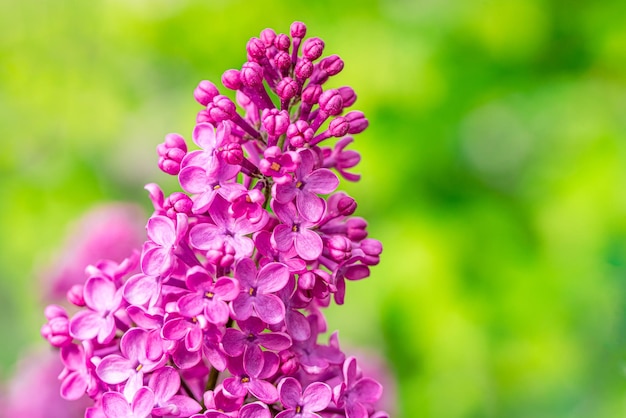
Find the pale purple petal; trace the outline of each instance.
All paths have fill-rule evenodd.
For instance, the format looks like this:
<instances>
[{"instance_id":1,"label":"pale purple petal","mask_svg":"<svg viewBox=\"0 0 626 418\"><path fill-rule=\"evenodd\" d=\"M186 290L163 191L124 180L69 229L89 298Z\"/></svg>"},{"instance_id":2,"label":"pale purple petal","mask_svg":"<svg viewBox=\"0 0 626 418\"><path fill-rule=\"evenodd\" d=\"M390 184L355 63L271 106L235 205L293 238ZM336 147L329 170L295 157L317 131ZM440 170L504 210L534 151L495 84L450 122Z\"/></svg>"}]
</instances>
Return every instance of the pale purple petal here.
<instances>
[{"instance_id":1,"label":"pale purple petal","mask_svg":"<svg viewBox=\"0 0 626 418\"><path fill-rule=\"evenodd\" d=\"M256 297L255 309L260 319L261 319L269 324L277 324L283 320L285 313L285 308L281 299L277 296L273 294L263 294Z\"/></svg>"},{"instance_id":2,"label":"pale purple petal","mask_svg":"<svg viewBox=\"0 0 626 418\"><path fill-rule=\"evenodd\" d=\"M171 219L161 215L157 215L149 219L146 227L148 236L155 243L163 247L171 247L176 241L176 235L174 223Z\"/></svg>"},{"instance_id":3,"label":"pale purple petal","mask_svg":"<svg viewBox=\"0 0 626 418\"><path fill-rule=\"evenodd\" d=\"M306 260L315 260L322 254L323 246L323 242L320 236L316 232L304 229L302 229L295 237L295 248L299 256Z\"/></svg>"},{"instance_id":4,"label":"pale purple petal","mask_svg":"<svg viewBox=\"0 0 626 418\"><path fill-rule=\"evenodd\" d=\"M232 303L232 307L237 320L246 320L252 315L253 311L253 298L249 297L248 293L241 293Z\"/></svg>"},{"instance_id":5,"label":"pale purple petal","mask_svg":"<svg viewBox=\"0 0 626 418\"><path fill-rule=\"evenodd\" d=\"M333 192L339 184L339 179L333 172L325 168L321 168L312 172L306 179L306 183L304 189L317 194L328 194Z\"/></svg>"},{"instance_id":6,"label":"pale purple petal","mask_svg":"<svg viewBox=\"0 0 626 418\"><path fill-rule=\"evenodd\" d=\"M167 366L154 372L150 378L148 386L152 389L156 398L156 402L160 404L164 404L177 393L180 387L180 376L174 368Z\"/></svg>"},{"instance_id":7,"label":"pale purple petal","mask_svg":"<svg viewBox=\"0 0 626 418\"><path fill-rule=\"evenodd\" d=\"M302 392L302 388L300 383L296 379L291 377L287 377L282 380L278 386L278 390L280 395L280 400L283 405L287 408L295 408L299 403L301 399Z\"/></svg>"},{"instance_id":8,"label":"pale purple petal","mask_svg":"<svg viewBox=\"0 0 626 418\"><path fill-rule=\"evenodd\" d=\"M305 390L302 396L302 400L305 405L307 410L315 412L320 411L326 408L330 402L332 397L332 392L330 388L327 384L320 382L312 382Z\"/></svg>"},{"instance_id":9,"label":"pale purple petal","mask_svg":"<svg viewBox=\"0 0 626 418\"><path fill-rule=\"evenodd\" d=\"M98 365L96 369L96 373L101 380L109 384L119 384L125 382L134 372L135 363L119 355L111 354L102 359L102 360Z\"/></svg>"},{"instance_id":10,"label":"pale purple petal","mask_svg":"<svg viewBox=\"0 0 626 418\"><path fill-rule=\"evenodd\" d=\"M294 235L295 235L290 226L283 224L279 224L274 228L273 235L274 241L276 245L276 249L280 251L288 251L293 247L294 243Z\"/></svg>"},{"instance_id":11,"label":"pale purple petal","mask_svg":"<svg viewBox=\"0 0 626 418\"><path fill-rule=\"evenodd\" d=\"M202 223L203 224L198 224L191 228L189 235L189 239L192 246L199 249L204 250L210 249L213 242L220 239L221 231L219 228L214 225L210 224Z\"/></svg>"},{"instance_id":12,"label":"pale purple petal","mask_svg":"<svg viewBox=\"0 0 626 418\"><path fill-rule=\"evenodd\" d=\"M266 405L260 402L255 402L244 405L239 411L238 418L271 418L272 414L271 413Z\"/></svg>"},{"instance_id":13,"label":"pale purple petal","mask_svg":"<svg viewBox=\"0 0 626 418\"><path fill-rule=\"evenodd\" d=\"M383 389L382 385L374 379L365 377L367 378L362 378L354 384L354 385L351 389L352 396L356 397L360 402L369 403L374 403L378 401L382 395Z\"/></svg>"},{"instance_id":14,"label":"pale purple petal","mask_svg":"<svg viewBox=\"0 0 626 418\"><path fill-rule=\"evenodd\" d=\"M128 279L123 288L123 296L131 305L144 305L151 300L155 300L159 296L161 289L161 284L159 279L154 276L149 276L142 274L136 274Z\"/></svg>"},{"instance_id":15,"label":"pale purple petal","mask_svg":"<svg viewBox=\"0 0 626 418\"><path fill-rule=\"evenodd\" d=\"M154 394L150 388L146 387L143 387L138 390L133 399L132 406L133 417L140 418L145 418L149 417L152 409L154 405L155 398Z\"/></svg>"},{"instance_id":16,"label":"pale purple petal","mask_svg":"<svg viewBox=\"0 0 626 418\"><path fill-rule=\"evenodd\" d=\"M278 394L277 390L275 386L268 382L263 380L254 379L250 381L248 388L249 392L256 397L261 401L270 404L276 402L278 399Z\"/></svg>"},{"instance_id":17,"label":"pale purple petal","mask_svg":"<svg viewBox=\"0 0 626 418\"><path fill-rule=\"evenodd\" d=\"M76 400L82 397L85 393L88 385L86 379L77 372L74 372L70 374L61 382L60 393L63 398L69 400Z\"/></svg>"},{"instance_id":18,"label":"pale purple petal","mask_svg":"<svg viewBox=\"0 0 626 418\"><path fill-rule=\"evenodd\" d=\"M271 262L262 267L258 274L258 291L262 293L269 293L276 292L285 287L289 279L289 270L283 263Z\"/></svg>"},{"instance_id":19,"label":"pale purple petal","mask_svg":"<svg viewBox=\"0 0 626 418\"><path fill-rule=\"evenodd\" d=\"M103 410L107 418L132 418L133 414L130 406L124 396L118 392L108 392L103 395L102 400Z\"/></svg>"},{"instance_id":20,"label":"pale purple petal","mask_svg":"<svg viewBox=\"0 0 626 418\"><path fill-rule=\"evenodd\" d=\"M325 201L317 195L306 190L301 190L296 197L296 206L301 217L312 222L318 222L323 216L325 209Z\"/></svg>"}]
</instances>

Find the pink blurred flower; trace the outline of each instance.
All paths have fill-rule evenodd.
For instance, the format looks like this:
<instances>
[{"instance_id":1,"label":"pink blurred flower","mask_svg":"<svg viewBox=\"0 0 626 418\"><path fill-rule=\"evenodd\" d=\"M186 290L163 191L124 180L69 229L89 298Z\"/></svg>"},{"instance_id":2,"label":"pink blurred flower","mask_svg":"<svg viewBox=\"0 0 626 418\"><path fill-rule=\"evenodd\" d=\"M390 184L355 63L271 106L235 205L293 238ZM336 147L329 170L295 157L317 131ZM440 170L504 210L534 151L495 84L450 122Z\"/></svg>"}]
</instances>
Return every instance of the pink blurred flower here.
<instances>
[{"instance_id":1,"label":"pink blurred flower","mask_svg":"<svg viewBox=\"0 0 626 418\"><path fill-rule=\"evenodd\" d=\"M70 288L74 285L85 283L85 266L96 263L100 260L105 259L121 262L135 249L139 250L145 240L145 217L142 209L138 205L122 203L107 203L95 207L88 212L69 227L65 243L56 255L51 263L41 269L38 275L43 285L43 297L46 301L63 299Z\"/></svg>"}]
</instances>

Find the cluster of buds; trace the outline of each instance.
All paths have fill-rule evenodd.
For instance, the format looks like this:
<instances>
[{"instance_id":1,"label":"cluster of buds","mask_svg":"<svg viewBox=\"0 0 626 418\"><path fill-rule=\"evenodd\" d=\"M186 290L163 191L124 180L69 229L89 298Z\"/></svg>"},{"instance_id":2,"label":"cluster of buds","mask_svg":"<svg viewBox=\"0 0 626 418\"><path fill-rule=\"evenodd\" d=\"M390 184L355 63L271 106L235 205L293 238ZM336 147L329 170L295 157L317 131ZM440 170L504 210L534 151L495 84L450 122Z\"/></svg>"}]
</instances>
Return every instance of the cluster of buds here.
<instances>
[{"instance_id":1,"label":"cluster of buds","mask_svg":"<svg viewBox=\"0 0 626 418\"><path fill-rule=\"evenodd\" d=\"M366 279L382 252L381 242L367 238L366 221L353 215L357 203L345 193L335 191L339 184L337 173L351 182L360 178L347 170L359 163L359 153L344 148L369 124L361 111L344 111L357 100L352 88L324 89L325 82L343 69L343 62L336 54L323 58L324 42L317 37L305 39L306 26L298 21L291 25L290 36L267 29L247 43L248 60L240 70L227 70L221 79L225 87L236 92L236 104L209 81L200 82L193 95L203 107L197 117L192 139L199 149L190 151L181 135L171 134L157 148L160 169L178 178L183 191L166 196L155 183L146 186L155 209L147 224L147 242L122 262L102 261L86 268L87 280L68 291L68 301L80 309L71 315L61 305L48 306L42 334L59 352L64 369L61 375L61 395L67 399L91 398L94 405L86 410L85 418L191 417L196 418L388 417L376 408L383 388L376 380L363 374L354 357L344 355L335 332L324 344L318 337L328 329L321 309L333 302L343 304L347 280ZM332 145L324 145L330 138L337 138Z\"/></svg>"}]
</instances>

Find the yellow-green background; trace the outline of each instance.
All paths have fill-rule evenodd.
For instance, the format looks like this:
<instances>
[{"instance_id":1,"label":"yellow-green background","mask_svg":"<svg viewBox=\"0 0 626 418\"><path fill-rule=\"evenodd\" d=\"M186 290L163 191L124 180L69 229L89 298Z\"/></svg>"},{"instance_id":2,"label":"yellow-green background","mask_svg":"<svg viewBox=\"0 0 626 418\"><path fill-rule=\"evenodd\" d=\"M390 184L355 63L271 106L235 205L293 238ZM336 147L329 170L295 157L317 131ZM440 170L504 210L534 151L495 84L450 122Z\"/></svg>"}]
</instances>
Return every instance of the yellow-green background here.
<instances>
[{"instance_id":1,"label":"yellow-green background","mask_svg":"<svg viewBox=\"0 0 626 418\"><path fill-rule=\"evenodd\" d=\"M626 31L624 1L514 0L246 1L182 0L5 0L0 3L0 374L6 377L25 346L41 343L38 334L43 318L34 271L62 241L67 224L97 202L129 199L150 208L143 184L155 181L174 192L175 182L156 168L155 148L167 132L179 132L189 139L198 107L191 94L199 79L218 80L225 69L238 68L245 59L245 43L267 26L285 33L294 19L308 23L309 35L324 38L327 52L341 55L347 65L332 85L352 85L360 96L354 108L364 111L372 123L353 145L363 154L361 183L341 185L359 201L358 214L369 220L371 236L384 242L383 260L367 281L348 283L346 306L330 309L331 328L338 328L344 346L368 347L384 355L398 381L399 417L518 417L620 417L626 415Z\"/></svg>"}]
</instances>

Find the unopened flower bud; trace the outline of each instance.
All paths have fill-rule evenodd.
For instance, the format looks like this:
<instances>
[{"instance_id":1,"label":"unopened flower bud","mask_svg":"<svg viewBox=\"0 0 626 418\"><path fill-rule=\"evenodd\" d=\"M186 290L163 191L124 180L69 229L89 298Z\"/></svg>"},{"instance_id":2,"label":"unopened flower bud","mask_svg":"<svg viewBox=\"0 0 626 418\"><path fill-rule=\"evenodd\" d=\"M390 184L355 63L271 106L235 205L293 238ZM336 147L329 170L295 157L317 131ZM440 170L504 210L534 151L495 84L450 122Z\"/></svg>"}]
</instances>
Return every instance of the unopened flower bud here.
<instances>
[{"instance_id":1,"label":"unopened flower bud","mask_svg":"<svg viewBox=\"0 0 626 418\"><path fill-rule=\"evenodd\" d=\"M340 114L343 108L343 100L337 89L330 89L322 93L319 98L319 103L320 109L327 113L329 115L336 115Z\"/></svg>"},{"instance_id":2,"label":"unopened flower bud","mask_svg":"<svg viewBox=\"0 0 626 418\"><path fill-rule=\"evenodd\" d=\"M352 111L345 114L345 119L349 121L349 127L348 134L356 134L361 132L368 127L369 123L362 111Z\"/></svg>"},{"instance_id":3,"label":"unopened flower bud","mask_svg":"<svg viewBox=\"0 0 626 418\"><path fill-rule=\"evenodd\" d=\"M298 92L299 86L296 81L289 77L285 77L277 84L276 88L276 92L279 97L283 100L288 100L296 96Z\"/></svg>"},{"instance_id":4,"label":"unopened flower bud","mask_svg":"<svg viewBox=\"0 0 626 418\"><path fill-rule=\"evenodd\" d=\"M291 46L291 39L285 34L278 34L274 40L274 44L277 49L283 51L288 51L290 46Z\"/></svg>"},{"instance_id":5,"label":"unopened flower bud","mask_svg":"<svg viewBox=\"0 0 626 418\"><path fill-rule=\"evenodd\" d=\"M265 43L261 39L257 38L251 38L246 45L246 49L249 55L253 60L257 62L261 60L265 57L266 47Z\"/></svg>"},{"instance_id":6,"label":"unopened flower bud","mask_svg":"<svg viewBox=\"0 0 626 418\"><path fill-rule=\"evenodd\" d=\"M291 67L292 61L291 63L291 58L287 52L285 51L278 51L274 57L273 59L274 61L275 66L281 71L286 71Z\"/></svg>"},{"instance_id":7,"label":"unopened flower bud","mask_svg":"<svg viewBox=\"0 0 626 418\"><path fill-rule=\"evenodd\" d=\"M263 69L258 63L254 62L247 62L243 64L240 74L241 81L245 86L250 87L257 87L262 85L263 79Z\"/></svg>"},{"instance_id":8,"label":"unopened flower bud","mask_svg":"<svg viewBox=\"0 0 626 418\"><path fill-rule=\"evenodd\" d=\"M177 213L182 213L187 215L191 215L192 210L193 202L190 197L183 193L179 192L174 192L166 199L163 206L166 212L167 216L173 219L177 219Z\"/></svg>"},{"instance_id":9,"label":"unopened flower bud","mask_svg":"<svg viewBox=\"0 0 626 418\"><path fill-rule=\"evenodd\" d=\"M180 165L183 158L187 152L187 147L185 141L180 135L172 133L167 135L164 142L157 146L157 153L159 157L158 164L160 169L166 173L172 175L177 175L180 170Z\"/></svg>"},{"instance_id":10,"label":"unopened flower bud","mask_svg":"<svg viewBox=\"0 0 626 418\"><path fill-rule=\"evenodd\" d=\"M291 24L290 29L290 33L292 38L303 38L306 34L306 25L302 22L296 21Z\"/></svg>"},{"instance_id":11,"label":"unopened flower bud","mask_svg":"<svg viewBox=\"0 0 626 418\"><path fill-rule=\"evenodd\" d=\"M220 153L222 157L228 164L237 165L241 164L243 160L244 156L242 148L240 144L236 143L227 143L223 148Z\"/></svg>"},{"instance_id":12,"label":"unopened flower bud","mask_svg":"<svg viewBox=\"0 0 626 418\"><path fill-rule=\"evenodd\" d=\"M342 235L331 235L327 240L326 245L329 255L329 257L335 261L340 262L346 260L351 257L352 244L350 240L346 237Z\"/></svg>"},{"instance_id":13,"label":"unopened flower bud","mask_svg":"<svg viewBox=\"0 0 626 418\"><path fill-rule=\"evenodd\" d=\"M227 88L231 90L237 90L241 88L242 84L240 76L240 71L235 69L231 69L224 72L222 76L222 84Z\"/></svg>"},{"instance_id":14,"label":"unopened flower bud","mask_svg":"<svg viewBox=\"0 0 626 418\"><path fill-rule=\"evenodd\" d=\"M343 101L343 105L344 107L348 107L354 104L357 98L357 96L355 92L351 87L347 86L343 86L338 89L338 90L342 97Z\"/></svg>"},{"instance_id":15,"label":"unopened flower bud","mask_svg":"<svg viewBox=\"0 0 626 418\"><path fill-rule=\"evenodd\" d=\"M341 197L337 204L337 209L339 214L343 216L347 216L351 215L356 211L357 205L356 201L351 197L346 195Z\"/></svg>"},{"instance_id":16,"label":"unopened flower bud","mask_svg":"<svg viewBox=\"0 0 626 418\"><path fill-rule=\"evenodd\" d=\"M302 92L301 97L303 102L310 105L313 105L317 103L323 91L321 85L317 84L309 84Z\"/></svg>"},{"instance_id":17,"label":"unopened flower bud","mask_svg":"<svg viewBox=\"0 0 626 418\"><path fill-rule=\"evenodd\" d=\"M297 120L297 121L289 125L286 132L290 145L296 148L302 147L303 145L311 140L314 134L313 130L309 126L308 122L301 120Z\"/></svg>"},{"instance_id":18,"label":"unopened flower bud","mask_svg":"<svg viewBox=\"0 0 626 418\"><path fill-rule=\"evenodd\" d=\"M304 57L311 61L318 59L323 53L324 48L325 44L320 38L313 37L315 38L310 38L306 40L303 44L302 51Z\"/></svg>"},{"instance_id":19,"label":"unopened flower bud","mask_svg":"<svg viewBox=\"0 0 626 418\"><path fill-rule=\"evenodd\" d=\"M205 106L212 101L215 96L219 94L217 87L211 82L206 80L202 80L198 85L194 91L194 97L199 104Z\"/></svg>"},{"instance_id":20,"label":"unopened flower bud","mask_svg":"<svg viewBox=\"0 0 626 418\"><path fill-rule=\"evenodd\" d=\"M219 122L231 119L236 113L236 106L231 99L226 96L222 95L217 95L213 100L213 102L208 105L207 109L210 115L215 121Z\"/></svg>"},{"instance_id":21,"label":"unopened flower bud","mask_svg":"<svg viewBox=\"0 0 626 418\"><path fill-rule=\"evenodd\" d=\"M314 67L310 59L304 58L300 58L297 63L294 70L295 75L298 80L304 80L308 79L313 74Z\"/></svg>"},{"instance_id":22,"label":"unopened flower bud","mask_svg":"<svg viewBox=\"0 0 626 418\"><path fill-rule=\"evenodd\" d=\"M276 34L274 30L270 28L267 28L260 32L260 38L264 43L267 47L273 46L274 40L276 38Z\"/></svg>"},{"instance_id":23,"label":"unopened flower bud","mask_svg":"<svg viewBox=\"0 0 626 418\"><path fill-rule=\"evenodd\" d=\"M367 237L367 230L366 232L367 222L362 218L358 217L354 217L349 219L346 223L346 233L348 238L353 241L357 242L362 240Z\"/></svg>"},{"instance_id":24,"label":"unopened flower bud","mask_svg":"<svg viewBox=\"0 0 626 418\"><path fill-rule=\"evenodd\" d=\"M279 136L283 134L287 131L290 122L289 119L289 113L285 110L280 110L273 108L275 109L264 109L262 113L262 122L263 126L270 136Z\"/></svg>"},{"instance_id":25,"label":"unopened flower bud","mask_svg":"<svg viewBox=\"0 0 626 418\"><path fill-rule=\"evenodd\" d=\"M329 125L329 131L332 136L337 137L341 137L345 135L348 131L350 127L350 123L344 117L338 116L332 120Z\"/></svg>"},{"instance_id":26,"label":"unopened flower bud","mask_svg":"<svg viewBox=\"0 0 626 418\"><path fill-rule=\"evenodd\" d=\"M336 75L342 70L344 66L344 62L339 56L335 55L331 55L323 59L320 63L320 68L324 71L330 76Z\"/></svg>"},{"instance_id":27,"label":"unopened flower bud","mask_svg":"<svg viewBox=\"0 0 626 418\"><path fill-rule=\"evenodd\" d=\"M84 288L82 284L76 284L71 286L69 290L67 291L66 296L69 301L76 306L81 307L85 306L84 294L83 289Z\"/></svg>"}]
</instances>

